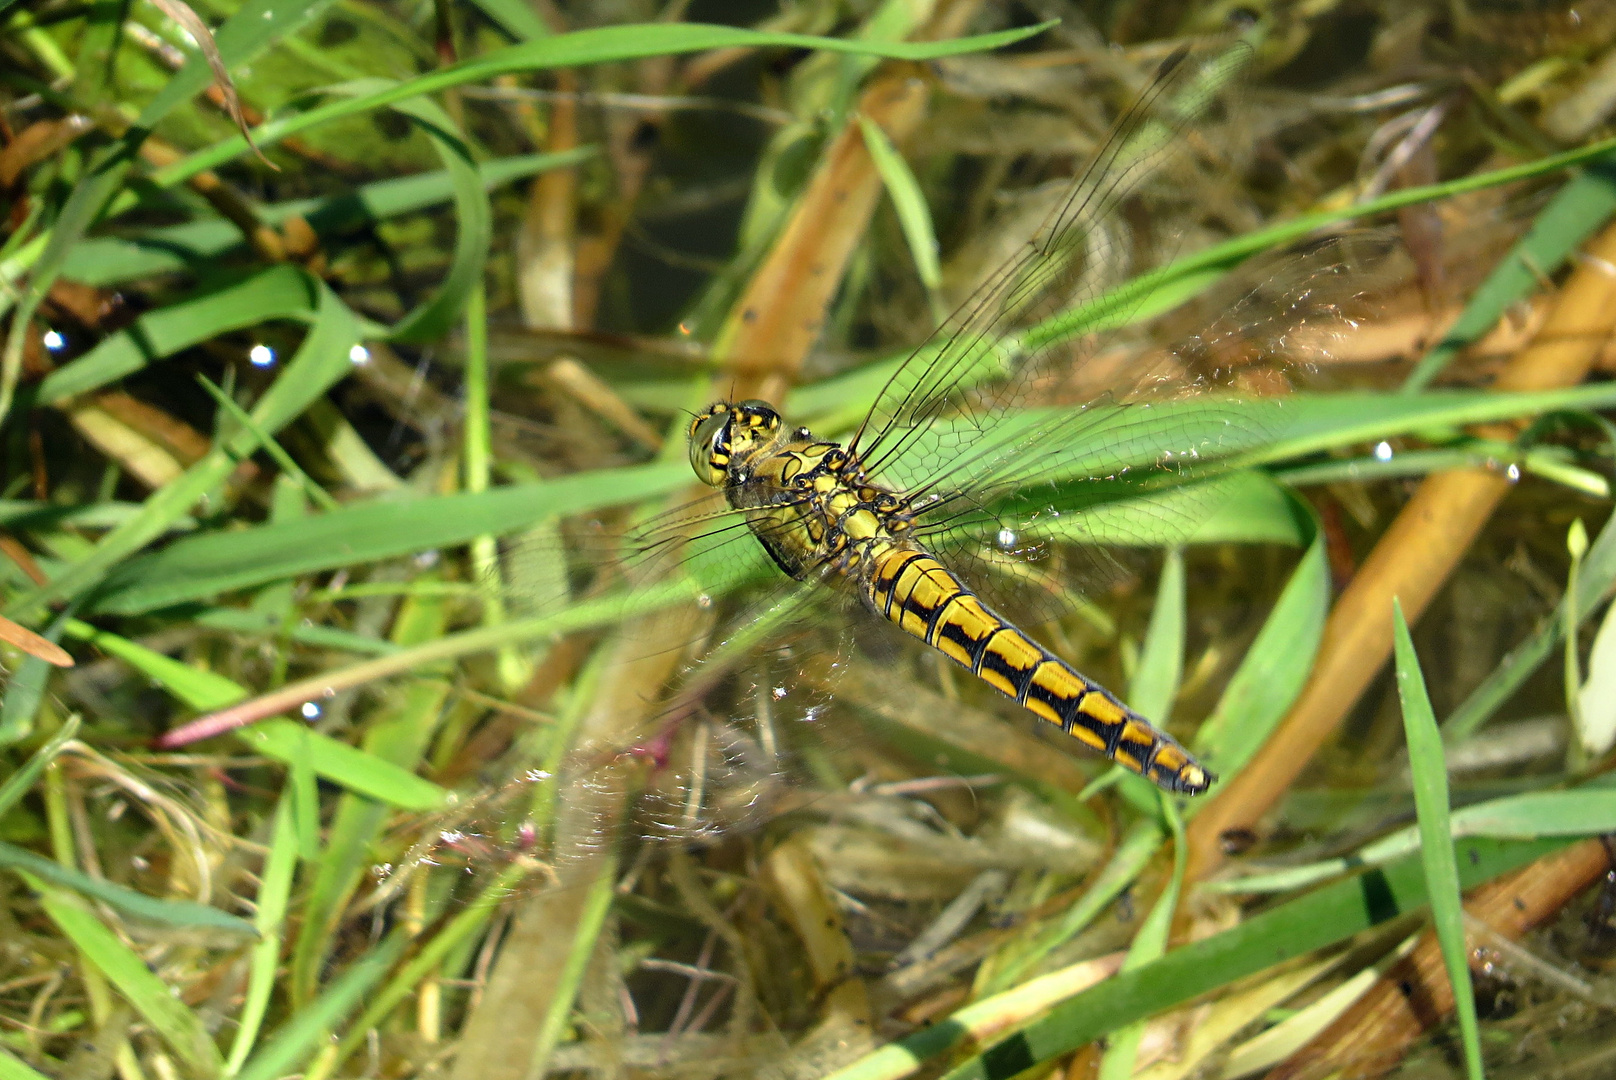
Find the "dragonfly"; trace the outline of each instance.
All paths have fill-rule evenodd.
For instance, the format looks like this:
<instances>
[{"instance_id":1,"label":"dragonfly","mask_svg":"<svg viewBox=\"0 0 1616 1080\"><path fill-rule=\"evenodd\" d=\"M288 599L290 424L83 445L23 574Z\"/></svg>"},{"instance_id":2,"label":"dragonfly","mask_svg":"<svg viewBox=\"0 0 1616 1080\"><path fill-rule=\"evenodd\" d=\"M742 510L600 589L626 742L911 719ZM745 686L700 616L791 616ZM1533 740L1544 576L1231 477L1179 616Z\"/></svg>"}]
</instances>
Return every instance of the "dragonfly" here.
<instances>
[{"instance_id":1,"label":"dragonfly","mask_svg":"<svg viewBox=\"0 0 1616 1080\"><path fill-rule=\"evenodd\" d=\"M1187 544L1226 499L1228 464L1272 441L1289 420L1283 401L1222 392L1232 339L1273 338L1320 311L1337 318L1346 261L1329 245L1283 261L1284 273L1236 291L1217 320L1149 361L1108 372L1094 332L1128 322L1143 301L1109 280L1115 218L1126 201L1185 148L1184 131L1201 120L1251 57L1248 45L1215 49L1181 49L1169 56L1020 250L986 277L927 341L885 370L869 406L822 437L765 401L721 399L694 413L687 426L688 466L724 503L701 500L641 520L582 560L642 597L675 579L689 579L703 606L762 585L764 591L664 700L649 731L628 745L592 746L567 766L582 774L628 755L650 763L658 786L644 836L710 837L755 816L782 779L780 740L770 726L788 706L812 724L836 698L837 658L883 623L923 645L1084 750L1105 757L1175 796L1206 793L1217 777L1184 746L1026 627L1051 623L1125 574L1128 553ZM672 747L700 717L704 748L682 759ZM724 678L751 664L751 683L726 695L714 692ZM637 646L644 654L671 647L649 637ZM446 831L462 842L478 828L458 825ZM828 651L815 680L798 676ZM540 768L515 787L553 777Z\"/></svg>"}]
</instances>

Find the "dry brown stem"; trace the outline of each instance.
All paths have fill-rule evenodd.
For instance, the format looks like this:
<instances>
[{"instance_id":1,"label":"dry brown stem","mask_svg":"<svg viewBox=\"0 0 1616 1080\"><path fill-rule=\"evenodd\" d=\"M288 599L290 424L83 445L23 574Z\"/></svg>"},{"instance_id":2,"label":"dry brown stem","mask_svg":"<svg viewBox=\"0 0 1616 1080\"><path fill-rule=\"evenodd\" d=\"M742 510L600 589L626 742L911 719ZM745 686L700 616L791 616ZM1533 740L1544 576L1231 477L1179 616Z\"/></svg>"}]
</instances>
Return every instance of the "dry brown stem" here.
<instances>
[{"instance_id":1,"label":"dry brown stem","mask_svg":"<svg viewBox=\"0 0 1616 1080\"><path fill-rule=\"evenodd\" d=\"M714 351L727 360L735 378L734 397L782 402L811 346L817 340L826 312L881 193L882 183L857 124L848 124L833 141L767 257L753 275ZM859 100L858 112L881 126L894 141L902 143L919 123L927 98L925 84L905 68L875 79Z\"/></svg>"},{"instance_id":2,"label":"dry brown stem","mask_svg":"<svg viewBox=\"0 0 1616 1080\"><path fill-rule=\"evenodd\" d=\"M1392 653L1392 601L1399 598L1410 619L1418 619L1511 486L1502 473L1486 470L1461 470L1434 475L1422 483L1339 598L1329 618L1309 682L1287 716L1249 765L1222 787L1188 827L1190 874L1199 879L1216 868L1224 857L1220 838L1233 830L1253 830L1301 774L1316 752L1332 735ZM1616 226L1609 227L1588 245L1588 252L1567 281L1537 337L1505 366L1496 383L1498 389L1523 391L1573 385L1583 380L1616 326ZM1494 424L1483 433L1494 438L1511 438L1514 430Z\"/></svg>"},{"instance_id":3,"label":"dry brown stem","mask_svg":"<svg viewBox=\"0 0 1616 1080\"><path fill-rule=\"evenodd\" d=\"M1447 1017L1454 1010L1454 997L1434 931L1424 931L1412 952L1390 968L1367 993L1320 1034L1268 1074L1267 1080L1313 1080L1327 1076L1350 1080L1381 1076L1397 1064L1415 1040ZM1555 915L1563 906L1600 878L1610 865L1603 841L1591 838L1540 859L1513 874L1478 887L1465 907L1468 914L1505 939L1515 940ZM1471 961L1474 965L1487 950L1484 942L1471 942Z\"/></svg>"}]
</instances>

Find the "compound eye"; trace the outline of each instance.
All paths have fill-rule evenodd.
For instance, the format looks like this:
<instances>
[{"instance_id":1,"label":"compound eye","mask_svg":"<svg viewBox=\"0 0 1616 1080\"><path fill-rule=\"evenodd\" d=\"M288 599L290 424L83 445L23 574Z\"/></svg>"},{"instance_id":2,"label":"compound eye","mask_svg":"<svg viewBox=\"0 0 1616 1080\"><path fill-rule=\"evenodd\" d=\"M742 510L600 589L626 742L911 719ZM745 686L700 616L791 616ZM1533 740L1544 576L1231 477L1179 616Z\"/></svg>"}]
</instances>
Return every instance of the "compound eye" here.
<instances>
[{"instance_id":1,"label":"compound eye","mask_svg":"<svg viewBox=\"0 0 1616 1080\"><path fill-rule=\"evenodd\" d=\"M773 431L779 427L781 422L780 416L773 406L761 400L750 399L740 402L735 406L737 413L746 416L753 425Z\"/></svg>"},{"instance_id":2,"label":"compound eye","mask_svg":"<svg viewBox=\"0 0 1616 1080\"><path fill-rule=\"evenodd\" d=\"M734 414L728 411L711 413L695 422L691 431L688 448L690 464L698 479L710 486L719 487L725 482L729 460L729 425Z\"/></svg>"}]
</instances>

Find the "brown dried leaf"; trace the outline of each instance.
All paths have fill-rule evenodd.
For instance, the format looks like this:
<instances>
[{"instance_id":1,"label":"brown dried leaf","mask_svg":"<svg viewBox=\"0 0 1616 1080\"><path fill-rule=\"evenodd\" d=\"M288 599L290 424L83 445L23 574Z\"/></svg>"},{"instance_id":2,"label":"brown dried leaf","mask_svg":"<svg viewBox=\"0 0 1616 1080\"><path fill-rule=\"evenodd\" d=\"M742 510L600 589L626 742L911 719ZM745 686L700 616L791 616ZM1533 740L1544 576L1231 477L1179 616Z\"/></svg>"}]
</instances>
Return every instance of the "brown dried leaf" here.
<instances>
[{"instance_id":1,"label":"brown dried leaf","mask_svg":"<svg viewBox=\"0 0 1616 1080\"><path fill-rule=\"evenodd\" d=\"M253 152L266 166L279 172L279 167L268 160L253 141L234 86L220 54L211 31L191 7L182 0L150 0L157 8L187 31L200 49L214 76L214 82L224 99L224 107Z\"/></svg>"},{"instance_id":2,"label":"brown dried leaf","mask_svg":"<svg viewBox=\"0 0 1616 1080\"><path fill-rule=\"evenodd\" d=\"M0 641L4 641L29 654L58 667L72 667L75 663L74 659L64 650L54 643L0 615Z\"/></svg>"}]
</instances>

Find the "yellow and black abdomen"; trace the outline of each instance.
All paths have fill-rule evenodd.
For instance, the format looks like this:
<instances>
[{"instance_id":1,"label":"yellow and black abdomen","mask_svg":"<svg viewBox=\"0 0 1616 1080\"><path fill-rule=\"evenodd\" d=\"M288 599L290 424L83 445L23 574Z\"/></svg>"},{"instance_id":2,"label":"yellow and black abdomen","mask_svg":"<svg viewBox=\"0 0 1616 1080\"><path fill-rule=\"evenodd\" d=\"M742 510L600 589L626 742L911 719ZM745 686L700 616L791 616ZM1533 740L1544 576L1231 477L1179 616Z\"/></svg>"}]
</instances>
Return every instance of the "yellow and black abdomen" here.
<instances>
[{"instance_id":1,"label":"yellow and black abdomen","mask_svg":"<svg viewBox=\"0 0 1616 1080\"><path fill-rule=\"evenodd\" d=\"M1189 794L1205 792L1214 778L1176 742L982 603L952 572L924 550L894 545L875 554L862 578L867 603L906 632L937 649L1034 714L1167 790Z\"/></svg>"}]
</instances>

